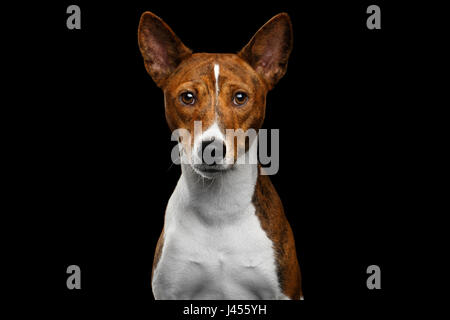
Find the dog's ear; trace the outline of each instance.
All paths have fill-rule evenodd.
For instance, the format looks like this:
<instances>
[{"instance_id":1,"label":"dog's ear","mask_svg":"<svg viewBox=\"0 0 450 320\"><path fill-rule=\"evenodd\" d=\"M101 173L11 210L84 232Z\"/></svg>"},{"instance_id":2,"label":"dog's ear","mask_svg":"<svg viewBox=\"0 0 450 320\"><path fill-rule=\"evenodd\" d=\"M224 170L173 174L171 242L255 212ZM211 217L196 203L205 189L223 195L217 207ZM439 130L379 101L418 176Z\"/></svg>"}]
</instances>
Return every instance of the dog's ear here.
<instances>
[{"instance_id":1,"label":"dog's ear","mask_svg":"<svg viewBox=\"0 0 450 320\"><path fill-rule=\"evenodd\" d=\"M191 50L185 46L166 23L157 16L150 12L146 12L142 14L139 25L138 36L139 47L144 60L146 69L154 81L159 87L163 87L165 82L170 75L181 62L192 54Z\"/></svg>"},{"instance_id":2,"label":"dog's ear","mask_svg":"<svg viewBox=\"0 0 450 320\"><path fill-rule=\"evenodd\" d=\"M275 84L279 81L286 72L288 60L293 44L293 35L291 22L288 13L280 13L271 19L257 31L250 41L238 54L241 58L245 60L254 68L256 72L260 74L267 84L269 89L272 89Z\"/></svg>"}]
</instances>

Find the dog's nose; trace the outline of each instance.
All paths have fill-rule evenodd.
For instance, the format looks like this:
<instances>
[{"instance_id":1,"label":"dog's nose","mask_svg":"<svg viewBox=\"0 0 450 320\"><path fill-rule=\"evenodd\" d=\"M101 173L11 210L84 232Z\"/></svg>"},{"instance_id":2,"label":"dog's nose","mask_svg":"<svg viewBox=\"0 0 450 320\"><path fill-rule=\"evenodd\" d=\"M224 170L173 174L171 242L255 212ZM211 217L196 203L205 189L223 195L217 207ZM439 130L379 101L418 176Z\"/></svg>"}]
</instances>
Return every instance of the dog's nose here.
<instances>
[{"instance_id":1,"label":"dog's nose","mask_svg":"<svg viewBox=\"0 0 450 320\"><path fill-rule=\"evenodd\" d=\"M225 157L226 153L226 146L224 142L220 139L215 139L214 137L210 139L202 141L201 145L202 157L201 155L202 162L209 165L221 163Z\"/></svg>"}]
</instances>

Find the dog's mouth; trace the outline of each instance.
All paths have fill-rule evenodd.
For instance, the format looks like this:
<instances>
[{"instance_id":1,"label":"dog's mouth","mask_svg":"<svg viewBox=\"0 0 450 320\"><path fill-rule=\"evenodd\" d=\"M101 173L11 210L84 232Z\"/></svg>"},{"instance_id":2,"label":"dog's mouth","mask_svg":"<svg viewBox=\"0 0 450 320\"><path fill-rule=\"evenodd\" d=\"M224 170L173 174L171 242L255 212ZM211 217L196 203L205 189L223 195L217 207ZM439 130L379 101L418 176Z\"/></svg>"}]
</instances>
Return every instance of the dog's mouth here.
<instances>
[{"instance_id":1,"label":"dog's mouth","mask_svg":"<svg viewBox=\"0 0 450 320\"><path fill-rule=\"evenodd\" d=\"M224 171L224 169L214 168L205 168L201 169L201 171L206 172L212 173Z\"/></svg>"},{"instance_id":2,"label":"dog's mouth","mask_svg":"<svg viewBox=\"0 0 450 320\"><path fill-rule=\"evenodd\" d=\"M231 165L215 165L197 164L199 165L194 165L192 166L194 170L195 171L199 174L205 177L210 178L221 174L225 172L231 168Z\"/></svg>"}]
</instances>

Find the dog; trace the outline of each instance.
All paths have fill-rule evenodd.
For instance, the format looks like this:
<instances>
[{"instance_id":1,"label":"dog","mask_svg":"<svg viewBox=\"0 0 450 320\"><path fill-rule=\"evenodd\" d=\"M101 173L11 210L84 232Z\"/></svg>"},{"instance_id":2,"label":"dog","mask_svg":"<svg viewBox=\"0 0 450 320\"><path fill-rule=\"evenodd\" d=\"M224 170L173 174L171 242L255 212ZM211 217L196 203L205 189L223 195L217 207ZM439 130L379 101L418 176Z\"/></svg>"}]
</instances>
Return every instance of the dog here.
<instances>
[{"instance_id":1,"label":"dog","mask_svg":"<svg viewBox=\"0 0 450 320\"><path fill-rule=\"evenodd\" d=\"M247 131L261 129L265 115L266 95L285 74L293 43L292 25L288 14L282 13L275 16L260 28L244 48L237 54L192 53L161 18L150 12L144 12L139 22L138 41L146 69L153 80L164 92L165 114L169 128L173 131L181 129L193 134L196 121L200 122L206 131L178 140L184 161L181 165L182 174L167 204L163 230L157 243L152 272L152 288L155 299L240 299L244 300L263 299L303 299L301 277L292 230L285 216L281 201L268 176L261 173L263 169L259 164L238 163L240 149L245 155L255 144L254 140L236 143L234 138L225 134L228 129ZM210 163L205 162L200 154L208 149L226 161Z\"/></svg>"}]
</instances>

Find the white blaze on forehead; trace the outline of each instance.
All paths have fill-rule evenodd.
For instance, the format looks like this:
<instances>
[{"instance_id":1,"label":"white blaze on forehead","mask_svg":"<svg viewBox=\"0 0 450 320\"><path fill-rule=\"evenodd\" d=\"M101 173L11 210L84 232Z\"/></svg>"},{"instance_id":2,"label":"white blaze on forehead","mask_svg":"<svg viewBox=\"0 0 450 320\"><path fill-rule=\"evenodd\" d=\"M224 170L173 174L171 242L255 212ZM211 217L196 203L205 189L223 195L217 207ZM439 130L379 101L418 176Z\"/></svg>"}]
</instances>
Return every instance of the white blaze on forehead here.
<instances>
[{"instance_id":1,"label":"white blaze on forehead","mask_svg":"<svg viewBox=\"0 0 450 320\"><path fill-rule=\"evenodd\" d=\"M220 68L218 64L214 64L214 68L215 82L216 99L217 99L219 92L219 78Z\"/></svg>"}]
</instances>

